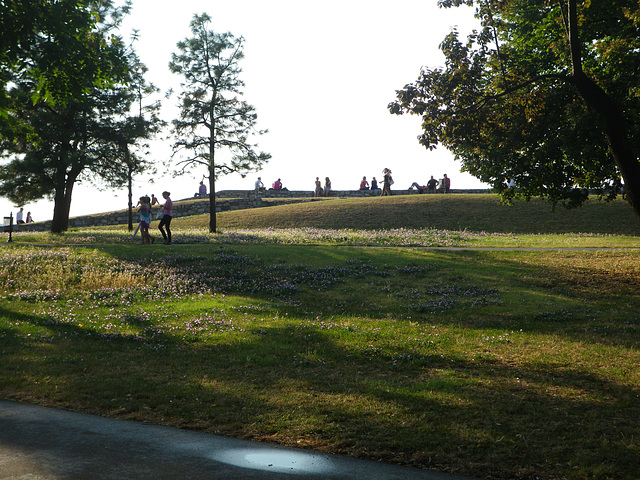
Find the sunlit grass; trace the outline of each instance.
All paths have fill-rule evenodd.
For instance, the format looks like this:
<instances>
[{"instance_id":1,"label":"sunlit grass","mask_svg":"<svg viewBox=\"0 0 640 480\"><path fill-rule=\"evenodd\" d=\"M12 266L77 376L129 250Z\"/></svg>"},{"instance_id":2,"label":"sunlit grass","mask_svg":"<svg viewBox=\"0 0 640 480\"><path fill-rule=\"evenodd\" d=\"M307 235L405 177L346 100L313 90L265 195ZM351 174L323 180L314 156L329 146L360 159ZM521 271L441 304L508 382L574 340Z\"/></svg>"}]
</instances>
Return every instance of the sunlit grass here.
<instances>
[{"instance_id":1,"label":"sunlit grass","mask_svg":"<svg viewBox=\"0 0 640 480\"><path fill-rule=\"evenodd\" d=\"M291 244L286 241L208 243L150 247L114 241L83 246L6 246L0 250L0 396L101 414L376 459L484 478L635 478L639 466L639 416L640 254L637 250L593 252L455 251L409 247Z\"/></svg>"},{"instance_id":2,"label":"sunlit grass","mask_svg":"<svg viewBox=\"0 0 640 480\"><path fill-rule=\"evenodd\" d=\"M210 244L233 245L252 244L311 245L326 245L431 247L518 248L640 248L640 236L601 234L513 234L425 229L357 230L347 229L291 228L222 229L214 235L204 228L189 227L189 219L176 219L173 231L173 243L177 245ZM42 232L22 232L14 236L14 242L24 244L67 245L125 244L132 245L139 243L139 238L134 238L129 231L121 227L97 227L72 230L62 235L54 235Z\"/></svg>"}]
</instances>

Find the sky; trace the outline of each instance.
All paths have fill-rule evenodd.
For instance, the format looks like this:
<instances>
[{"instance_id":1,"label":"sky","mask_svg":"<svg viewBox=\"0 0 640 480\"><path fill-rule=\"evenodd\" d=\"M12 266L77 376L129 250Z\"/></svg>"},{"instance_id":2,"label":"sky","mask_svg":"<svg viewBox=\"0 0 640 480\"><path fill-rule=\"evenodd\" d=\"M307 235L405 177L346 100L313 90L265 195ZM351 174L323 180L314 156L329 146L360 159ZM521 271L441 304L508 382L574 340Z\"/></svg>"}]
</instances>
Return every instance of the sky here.
<instances>
[{"instance_id":1,"label":"sky","mask_svg":"<svg viewBox=\"0 0 640 480\"><path fill-rule=\"evenodd\" d=\"M134 28L139 33L134 46L141 60L150 68L146 78L162 90L162 117L168 122L177 117L177 97L163 98L167 90L179 91L182 78L169 72L168 64L178 42L190 36L189 24L195 14L207 13L212 17L211 30L245 37L244 58L240 63L244 84L244 99L255 107L258 118L258 128L269 130L267 134L255 138L260 150L270 153L273 157L261 171L242 178L238 173L222 177L217 181L216 190L251 189L258 175L268 187L279 177L289 190L313 190L315 177L331 177L333 190L357 189L363 176L381 178L383 167L393 170L394 189L408 188L414 181L424 185L431 175L438 179L447 172L453 188L485 188L483 183L460 170L461 166L446 149L427 150L419 144L420 118L408 115L398 116L389 114L387 106L395 97L395 91L418 78L421 67L441 67L445 58L437 47L454 26L465 35L477 24L469 8L439 9L436 0L304 0L133 0L133 10L121 27L120 34L128 41ZM180 177L173 177L174 168L163 166L171 157L171 137L152 142L149 158L157 163L158 173L152 176L145 174L137 177L134 188L134 198L168 190L174 200L193 196L204 173L204 168L193 170ZM70 215L75 216L127 208L127 189L102 191L89 184L79 184L74 187ZM37 221L52 219L53 202L43 200L23 206ZM0 209L5 216L18 209L6 199L0 199Z\"/></svg>"}]
</instances>

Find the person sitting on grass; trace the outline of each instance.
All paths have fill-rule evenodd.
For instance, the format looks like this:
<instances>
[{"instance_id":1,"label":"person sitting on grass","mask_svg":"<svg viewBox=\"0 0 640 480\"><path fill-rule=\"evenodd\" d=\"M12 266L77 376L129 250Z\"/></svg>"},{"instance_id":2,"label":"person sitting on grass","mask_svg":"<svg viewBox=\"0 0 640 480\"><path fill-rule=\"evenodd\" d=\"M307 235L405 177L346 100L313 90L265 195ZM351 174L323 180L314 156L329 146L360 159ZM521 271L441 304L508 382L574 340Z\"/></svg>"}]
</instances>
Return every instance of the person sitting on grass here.
<instances>
[{"instance_id":1,"label":"person sitting on grass","mask_svg":"<svg viewBox=\"0 0 640 480\"><path fill-rule=\"evenodd\" d=\"M194 197L203 197L207 195L207 190L206 186L202 180L199 185L199 187L198 192L194 194Z\"/></svg>"}]
</instances>

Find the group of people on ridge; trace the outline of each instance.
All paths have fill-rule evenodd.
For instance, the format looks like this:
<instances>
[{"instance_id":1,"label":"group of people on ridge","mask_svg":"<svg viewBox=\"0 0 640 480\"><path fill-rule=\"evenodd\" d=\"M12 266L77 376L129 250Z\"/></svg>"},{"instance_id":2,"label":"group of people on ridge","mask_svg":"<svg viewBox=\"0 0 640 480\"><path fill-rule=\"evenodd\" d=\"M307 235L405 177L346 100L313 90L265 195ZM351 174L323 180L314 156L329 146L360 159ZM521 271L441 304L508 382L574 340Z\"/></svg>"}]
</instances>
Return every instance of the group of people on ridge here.
<instances>
[{"instance_id":1,"label":"group of people on ridge","mask_svg":"<svg viewBox=\"0 0 640 480\"><path fill-rule=\"evenodd\" d=\"M439 181L432 176L426 185L421 186L417 182L413 182L409 189L411 190L415 187L419 193L435 193L440 190L443 193L448 193L450 190L450 180L446 174L444 174L443 178Z\"/></svg>"},{"instance_id":2,"label":"group of people on ridge","mask_svg":"<svg viewBox=\"0 0 640 480\"><path fill-rule=\"evenodd\" d=\"M330 177L325 177L324 188L319 178L320 177L316 177L315 184L314 196L317 197L323 196L324 197L328 197L332 189Z\"/></svg>"},{"instance_id":3,"label":"group of people on ridge","mask_svg":"<svg viewBox=\"0 0 640 480\"><path fill-rule=\"evenodd\" d=\"M287 187L284 187L280 178L274 181L270 190L281 191L288 191ZM265 191L265 187L260 177L259 176L255 183L254 187L256 194L260 194Z\"/></svg>"},{"instance_id":4,"label":"group of people on ridge","mask_svg":"<svg viewBox=\"0 0 640 480\"><path fill-rule=\"evenodd\" d=\"M391 195L391 187L394 183L391 170L389 168L385 168L382 172L383 173L382 188L383 189L379 189L378 182L375 177L372 176L371 185L367 180L365 175L360 183L360 190L381 190L381 196Z\"/></svg>"},{"instance_id":5,"label":"group of people on ridge","mask_svg":"<svg viewBox=\"0 0 640 480\"><path fill-rule=\"evenodd\" d=\"M359 190L363 190L380 191L381 196L391 195L391 187L394 183L392 172L388 167L383 170L382 188L374 176L373 176L370 184L364 175L360 184ZM439 181L432 176L426 185L422 186L415 182L413 182L409 190L416 188L419 193L435 193L439 191L447 194L450 190L450 180L445 173L444 178ZM324 187L319 176L315 180L314 197L328 197L331 191L331 181L329 177L325 177ZM255 190L256 194L261 194L266 190L260 176L255 183ZM288 190L283 187L279 177L273 184L271 190Z\"/></svg>"},{"instance_id":6,"label":"group of people on ridge","mask_svg":"<svg viewBox=\"0 0 640 480\"><path fill-rule=\"evenodd\" d=\"M147 196L140 197L139 201L137 205L137 210L140 214L139 228L141 233L142 240L142 244L149 244L154 243L155 239L150 235L149 230L152 219L152 207L157 205L163 209L157 213L156 218L160 220L158 227L163 237L165 245L170 245L172 240L170 226L173 214L173 203L167 190L162 193L164 200L163 205L152 193L151 198Z\"/></svg>"}]
</instances>

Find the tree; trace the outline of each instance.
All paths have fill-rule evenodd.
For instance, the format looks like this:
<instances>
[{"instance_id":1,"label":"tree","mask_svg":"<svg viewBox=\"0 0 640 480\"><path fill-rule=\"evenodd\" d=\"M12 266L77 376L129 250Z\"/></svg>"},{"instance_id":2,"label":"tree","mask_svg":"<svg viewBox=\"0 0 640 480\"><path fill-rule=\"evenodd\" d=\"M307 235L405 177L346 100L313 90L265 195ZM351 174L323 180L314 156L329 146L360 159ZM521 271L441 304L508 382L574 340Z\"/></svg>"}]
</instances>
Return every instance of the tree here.
<instances>
[{"instance_id":1,"label":"tree","mask_svg":"<svg viewBox=\"0 0 640 480\"><path fill-rule=\"evenodd\" d=\"M157 171L154 163L148 159L145 154L139 155L140 149L147 149L150 145L141 142L151 138L166 124L158 116L160 105L159 101L145 102L148 98L159 91L155 86L146 82L144 76L147 70L145 66L141 63L133 51L130 51L132 70L131 68L132 80L128 85L122 87L125 95L129 95L128 103L137 104L137 112L127 114L120 118L113 118L110 130L113 137L113 143L118 150L113 156L119 159L119 167L107 173L102 179L111 187L120 187L126 184L128 193L128 230L133 231L133 176L147 173L153 174Z\"/></svg>"},{"instance_id":2,"label":"tree","mask_svg":"<svg viewBox=\"0 0 640 480\"><path fill-rule=\"evenodd\" d=\"M136 77L131 63L134 58L118 36L113 35L112 29L128 8L128 3L118 9L108 0L80 3L63 0L55 2L44 0L40 2L47 13L57 16L33 23L33 30L25 33L12 58L5 57L3 67L3 112L8 120L1 125L0 149L9 162L0 169L0 194L19 204L45 197L54 199L52 231L58 233L67 229L73 186L79 181L99 178L114 179L120 175L123 168L121 145L122 137L113 129L126 117L135 98L126 88Z\"/></svg>"},{"instance_id":3,"label":"tree","mask_svg":"<svg viewBox=\"0 0 640 480\"><path fill-rule=\"evenodd\" d=\"M195 15L190 25L193 36L176 44L179 52L173 54L169 66L171 71L184 77L179 96L180 116L173 123L173 133L178 137L174 144L174 155L183 151L190 153L178 162L182 167L182 171L200 165L205 166L208 172L210 199L210 232L216 232L215 180L221 175L237 172L244 176L247 172L259 170L272 156L268 153L256 151L257 145L250 143L249 137L253 134L261 135L267 132L256 129L257 117L254 107L239 99L244 84L240 79L239 61L244 57L243 50L244 38L235 38L230 32L219 34L207 29L211 20L207 14ZM216 157L216 151L224 148L230 152L231 158L225 161Z\"/></svg>"},{"instance_id":4,"label":"tree","mask_svg":"<svg viewBox=\"0 0 640 480\"><path fill-rule=\"evenodd\" d=\"M398 98L388 106L392 114L410 113L422 116L423 133L419 138L420 143L431 150L441 144L452 151L468 172L494 187L506 201L521 197L546 196L555 204L560 201L569 207L580 205L587 197L589 189L598 189L610 199L615 198L623 182L626 199L640 217L640 91L636 80L640 72L640 6L637 0L612 0L608 2L585 2L579 5L576 0L440 0L441 7L475 5L481 28L470 35L464 44L453 30L440 45L446 59L445 68L423 69L417 81L396 92ZM517 188L509 190L507 180L514 180Z\"/></svg>"}]
</instances>

